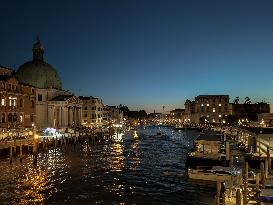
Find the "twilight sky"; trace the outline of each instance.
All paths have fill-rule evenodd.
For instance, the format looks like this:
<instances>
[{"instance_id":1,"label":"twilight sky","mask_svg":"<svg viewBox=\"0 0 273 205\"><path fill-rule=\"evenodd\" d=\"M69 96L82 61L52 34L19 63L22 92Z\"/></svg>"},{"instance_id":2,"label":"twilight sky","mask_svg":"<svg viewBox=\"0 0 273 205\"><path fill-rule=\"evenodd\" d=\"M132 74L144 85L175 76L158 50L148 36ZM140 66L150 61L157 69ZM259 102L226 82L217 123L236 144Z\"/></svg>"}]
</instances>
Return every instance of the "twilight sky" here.
<instances>
[{"instance_id":1,"label":"twilight sky","mask_svg":"<svg viewBox=\"0 0 273 205\"><path fill-rule=\"evenodd\" d=\"M45 60L55 68L61 77L64 89L73 91L77 95L95 96L103 99L105 104L115 105L122 104L128 105L132 109L143 109L161 111L163 104L169 110L175 108L182 108L186 98L192 99L199 94L229 94L232 100L237 96L244 97L249 96L253 102L264 100L273 104L273 1L236 0L222 1L197 0L193 1L155 0L111 0L107 1L103 0L94 1L90 0L57 1L43 0L0 0L0 23L1 27L0 38L0 64L17 69L25 61L32 59L32 46L38 33L45 50Z\"/></svg>"}]
</instances>

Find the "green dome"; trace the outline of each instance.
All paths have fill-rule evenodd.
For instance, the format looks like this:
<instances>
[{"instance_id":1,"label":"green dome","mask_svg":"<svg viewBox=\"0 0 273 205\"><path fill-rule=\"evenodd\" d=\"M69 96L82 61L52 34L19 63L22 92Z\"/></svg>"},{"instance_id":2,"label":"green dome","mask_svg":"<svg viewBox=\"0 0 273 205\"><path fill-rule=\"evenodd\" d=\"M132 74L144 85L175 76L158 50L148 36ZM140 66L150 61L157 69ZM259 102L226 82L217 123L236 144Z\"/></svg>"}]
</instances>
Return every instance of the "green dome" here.
<instances>
[{"instance_id":1,"label":"green dome","mask_svg":"<svg viewBox=\"0 0 273 205\"><path fill-rule=\"evenodd\" d=\"M38 88L42 88L46 89L49 88L62 89L62 86L60 78L58 74L54 68L49 64L43 61L35 60L27 62L20 66L16 74L17 77L20 82L28 84Z\"/></svg>"},{"instance_id":2,"label":"green dome","mask_svg":"<svg viewBox=\"0 0 273 205\"><path fill-rule=\"evenodd\" d=\"M62 89L62 86L60 78L58 74L54 68L49 64L45 62L44 62L43 58L44 50L40 42L39 37L37 37L37 40L33 47L33 60L25 63L19 67L19 68L16 74L17 77L20 82L28 84L38 88L46 89L49 88Z\"/></svg>"}]
</instances>

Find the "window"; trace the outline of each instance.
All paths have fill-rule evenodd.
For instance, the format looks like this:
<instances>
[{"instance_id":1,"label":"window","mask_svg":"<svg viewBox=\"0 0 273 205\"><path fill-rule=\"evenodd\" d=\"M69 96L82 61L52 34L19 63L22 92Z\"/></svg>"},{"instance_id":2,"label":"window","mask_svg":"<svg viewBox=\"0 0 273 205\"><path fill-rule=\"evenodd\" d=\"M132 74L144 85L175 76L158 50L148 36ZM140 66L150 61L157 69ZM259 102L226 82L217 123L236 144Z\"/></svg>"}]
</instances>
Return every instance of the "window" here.
<instances>
[{"instance_id":1,"label":"window","mask_svg":"<svg viewBox=\"0 0 273 205\"><path fill-rule=\"evenodd\" d=\"M42 101L42 94L38 94L38 101Z\"/></svg>"},{"instance_id":2,"label":"window","mask_svg":"<svg viewBox=\"0 0 273 205\"><path fill-rule=\"evenodd\" d=\"M8 116L8 122L12 122L13 117L11 113L9 113Z\"/></svg>"},{"instance_id":3,"label":"window","mask_svg":"<svg viewBox=\"0 0 273 205\"><path fill-rule=\"evenodd\" d=\"M221 104L219 104L219 107L221 107Z\"/></svg>"},{"instance_id":4,"label":"window","mask_svg":"<svg viewBox=\"0 0 273 205\"><path fill-rule=\"evenodd\" d=\"M6 116L5 113L2 113L2 123L6 123L5 122L6 117L4 116Z\"/></svg>"},{"instance_id":5,"label":"window","mask_svg":"<svg viewBox=\"0 0 273 205\"><path fill-rule=\"evenodd\" d=\"M13 122L17 122L17 115L16 112L13 116Z\"/></svg>"},{"instance_id":6,"label":"window","mask_svg":"<svg viewBox=\"0 0 273 205\"><path fill-rule=\"evenodd\" d=\"M34 108L34 102L35 101L31 100L31 107Z\"/></svg>"},{"instance_id":7,"label":"window","mask_svg":"<svg viewBox=\"0 0 273 205\"><path fill-rule=\"evenodd\" d=\"M23 114L20 114L20 119L19 119L22 124L23 121Z\"/></svg>"},{"instance_id":8,"label":"window","mask_svg":"<svg viewBox=\"0 0 273 205\"><path fill-rule=\"evenodd\" d=\"M219 115L219 119L220 118L223 116Z\"/></svg>"},{"instance_id":9,"label":"window","mask_svg":"<svg viewBox=\"0 0 273 205\"><path fill-rule=\"evenodd\" d=\"M34 90L35 89L31 88L31 93L34 94Z\"/></svg>"},{"instance_id":10,"label":"window","mask_svg":"<svg viewBox=\"0 0 273 205\"><path fill-rule=\"evenodd\" d=\"M204 105L205 104L201 104L202 108Z\"/></svg>"},{"instance_id":11,"label":"window","mask_svg":"<svg viewBox=\"0 0 273 205\"><path fill-rule=\"evenodd\" d=\"M34 122L34 114L31 114L31 122Z\"/></svg>"},{"instance_id":12,"label":"window","mask_svg":"<svg viewBox=\"0 0 273 205\"><path fill-rule=\"evenodd\" d=\"M86 105L85 110L87 110L87 106Z\"/></svg>"},{"instance_id":13,"label":"window","mask_svg":"<svg viewBox=\"0 0 273 205\"><path fill-rule=\"evenodd\" d=\"M206 105L209 106L209 104Z\"/></svg>"},{"instance_id":14,"label":"window","mask_svg":"<svg viewBox=\"0 0 273 205\"><path fill-rule=\"evenodd\" d=\"M213 108L213 112L215 112L215 108Z\"/></svg>"},{"instance_id":15,"label":"window","mask_svg":"<svg viewBox=\"0 0 273 205\"><path fill-rule=\"evenodd\" d=\"M23 99L20 99L20 107L23 107Z\"/></svg>"},{"instance_id":16,"label":"window","mask_svg":"<svg viewBox=\"0 0 273 205\"><path fill-rule=\"evenodd\" d=\"M87 117L87 113L86 112L85 117Z\"/></svg>"},{"instance_id":17,"label":"window","mask_svg":"<svg viewBox=\"0 0 273 205\"><path fill-rule=\"evenodd\" d=\"M4 106L5 106L5 98L2 98L1 101L1 105Z\"/></svg>"}]
</instances>

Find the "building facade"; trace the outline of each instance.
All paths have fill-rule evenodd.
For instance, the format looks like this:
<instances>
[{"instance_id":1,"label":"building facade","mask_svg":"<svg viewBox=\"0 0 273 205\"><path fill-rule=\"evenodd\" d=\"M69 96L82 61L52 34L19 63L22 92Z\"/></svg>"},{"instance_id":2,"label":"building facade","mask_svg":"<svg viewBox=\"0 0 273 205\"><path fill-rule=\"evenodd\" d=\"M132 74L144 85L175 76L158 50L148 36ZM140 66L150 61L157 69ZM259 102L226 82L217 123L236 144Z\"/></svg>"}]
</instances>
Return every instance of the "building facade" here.
<instances>
[{"instance_id":1,"label":"building facade","mask_svg":"<svg viewBox=\"0 0 273 205\"><path fill-rule=\"evenodd\" d=\"M170 119L176 119L184 121L185 111L185 109L173 109L175 110L171 110L170 113Z\"/></svg>"},{"instance_id":2,"label":"building facade","mask_svg":"<svg viewBox=\"0 0 273 205\"><path fill-rule=\"evenodd\" d=\"M104 106L101 99L90 96L91 97L79 96L79 98L82 102L82 117L81 122L82 120L82 125L90 127L100 127L104 124L103 120L104 116Z\"/></svg>"},{"instance_id":3,"label":"building facade","mask_svg":"<svg viewBox=\"0 0 273 205\"><path fill-rule=\"evenodd\" d=\"M260 102L258 103L249 103L239 104L231 103L232 111L232 113L231 114L236 116L239 119L247 119L250 121L258 121L258 114L265 113L270 113L270 103Z\"/></svg>"},{"instance_id":4,"label":"building facade","mask_svg":"<svg viewBox=\"0 0 273 205\"><path fill-rule=\"evenodd\" d=\"M14 75L12 69L7 68L3 67L0 67L0 97L1 101L0 102L0 127L2 132L9 130L21 130L25 128L31 128L34 122L36 117L35 111L35 99L36 89L32 86L20 83Z\"/></svg>"},{"instance_id":5,"label":"building facade","mask_svg":"<svg viewBox=\"0 0 273 205\"><path fill-rule=\"evenodd\" d=\"M231 112L229 104L229 95L200 95L196 97L194 101L187 100L185 104L185 120L186 122L199 123L222 123L225 116L230 114Z\"/></svg>"},{"instance_id":6,"label":"building facade","mask_svg":"<svg viewBox=\"0 0 273 205\"><path fill-rule=\"evenodd\" d=\"M112 106L106 105L104 111L105 109L104 115L105 115L109 116L106 118L108 118L108 122L114 124L123 124L123 112L116 106Z\"/></svg>"},{"instance_id":7,"label":"building facade","mask_svg":"<svg viewBox=\"0 0 273 205\"><path fill-rule=\"evenodd\" d=\"M82 101L77 97L73 95L59 95L49 101L48 106L48 118L49 126L52 127L60 128L73 127L77 127L81 126L82 112Z\"/></svg>"}]
</instances>

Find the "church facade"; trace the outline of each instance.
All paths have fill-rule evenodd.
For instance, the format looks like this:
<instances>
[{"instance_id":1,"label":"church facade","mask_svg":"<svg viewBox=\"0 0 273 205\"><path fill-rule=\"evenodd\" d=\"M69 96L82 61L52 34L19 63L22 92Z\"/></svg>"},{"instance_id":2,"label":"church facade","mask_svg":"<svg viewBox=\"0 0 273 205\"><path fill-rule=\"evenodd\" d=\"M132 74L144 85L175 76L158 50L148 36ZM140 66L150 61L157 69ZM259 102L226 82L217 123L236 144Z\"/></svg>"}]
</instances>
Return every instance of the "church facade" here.
<instances>
[{"instance_id":1,"label":"church facade","mask_svg":"<svg viewBox=\"0 0 273 205\"><path fill-rule=\"evenodd\" d=\"M62 89L62 85L61 80L56 70L49 64L44 61L44 49L38 37L32 49L33 53L33 60L27 62L21 65L18 70L16 74L18 81L27 85L35 87L35 114L36 112L35 121L35 126L38 128L54 127L57 128L74 127L80 125L80 120L82 109L82 104L80 100L70 92Z\"/></svg>"}]
</instances>

